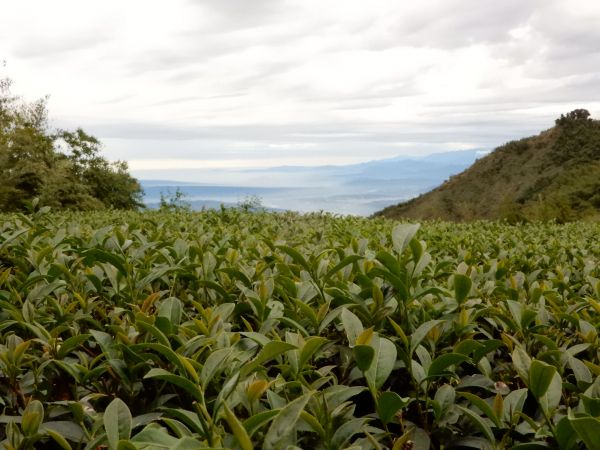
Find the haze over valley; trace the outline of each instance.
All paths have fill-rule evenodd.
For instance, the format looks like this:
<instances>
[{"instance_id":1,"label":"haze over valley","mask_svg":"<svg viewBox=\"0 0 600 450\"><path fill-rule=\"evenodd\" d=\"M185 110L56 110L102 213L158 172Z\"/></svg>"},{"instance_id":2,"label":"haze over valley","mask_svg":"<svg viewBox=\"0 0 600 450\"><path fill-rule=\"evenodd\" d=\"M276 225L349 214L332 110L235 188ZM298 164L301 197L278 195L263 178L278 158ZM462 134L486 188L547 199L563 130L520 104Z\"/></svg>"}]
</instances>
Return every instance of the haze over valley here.
<instances>
[{"instance_id":1,"label":"haze over valley","mask_svg":"<svg viewBox=\"0 0 600 450\"><path fill-rule=\"evenodd\" d=\"M184 194L183 200L191 205L193 209L212 208L222 205L235 206L252 198L258 198L264 207L277 210L288 209L302 212L323 211L340 214L369 215L399 201L410 199L439 185L449 177L464 170L486 152L475 150L466 150L433 154L423 157L400 157L369 161L365 163L333 166L287 166L259 169L194 169L135 171L131 172L139 178L145 193L144 202L150 207L158 207L161 197L173 196L177 190Z\"/></svg>"}]
</instances>

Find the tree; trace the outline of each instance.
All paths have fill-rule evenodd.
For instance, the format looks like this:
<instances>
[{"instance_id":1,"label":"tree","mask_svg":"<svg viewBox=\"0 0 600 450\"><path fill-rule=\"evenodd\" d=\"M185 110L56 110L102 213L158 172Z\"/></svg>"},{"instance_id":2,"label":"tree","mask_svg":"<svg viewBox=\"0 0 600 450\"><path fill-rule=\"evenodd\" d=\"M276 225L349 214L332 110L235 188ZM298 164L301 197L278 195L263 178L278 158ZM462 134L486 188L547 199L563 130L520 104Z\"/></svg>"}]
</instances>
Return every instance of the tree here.
<instances>
[{"instance_id":1,"label":"tree","mask_svg":"<svg viewBox=\"0 0 600 450\"><path fill-rule=\"evenodd\" d=\"M571 122L578 121L586 121L590 120L591 115L588 110L584 109L575 109L565 115L561 113L561 117L555 120L556 125L564 125Z\"/></svg>"},{"instance_id":2,"label":"tree","mask_svg":"<svg viewBox=\"0 0 600 450\"><path fill-rule=\"evenodd\" d=\"M47 98L28 103L10 93L11 81L6 78L0 80L0 176L2 180L0 187L0 211L23 210L28 203L35 198L39 198L40 206L75 209L101 209L105 208L132 209L144 206L141 201L142 191L139 182L129 175L126 161L110 162L100 155L102 144L96 138L79 129L74 131L60 130L51 130L48 123Z\"/></svg>"},{"instance_id":3,"label":"tree","mask_svg":"<svg viewBox=\"0 0 600 450\"><path fill-rule=\"evenodd\" d=\"M123 161L109 162L100 155L101 143L95 137L86 133L79 127L75 132L61 130L58 134L59 138L65 143L68 158L71 164L71 170L77 177L89 187L90 193L93 197L101 201L105 207L111 207L119 209L129 209L143 207L141 200L141 188L137 180L129 175L127 162Z\"/></svg>"}]
</instances>

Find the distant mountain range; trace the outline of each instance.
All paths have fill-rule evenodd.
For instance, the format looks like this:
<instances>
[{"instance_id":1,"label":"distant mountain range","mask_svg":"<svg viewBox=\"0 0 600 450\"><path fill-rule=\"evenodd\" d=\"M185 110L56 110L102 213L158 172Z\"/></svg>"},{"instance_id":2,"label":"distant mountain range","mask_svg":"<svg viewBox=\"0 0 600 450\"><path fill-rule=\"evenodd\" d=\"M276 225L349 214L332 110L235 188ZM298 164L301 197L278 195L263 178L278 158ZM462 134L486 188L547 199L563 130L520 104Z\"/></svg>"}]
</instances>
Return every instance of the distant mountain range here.
<instances>
[{"instance_id":1,"label":"distant mountain range","mask_svg":"<svg viewBox=\"0 0 600 450\"><path fill-rule=\"evenodd\" d=\"M134 174L139 177L145 193L145 202L150 207L158 206L161 195L168 197L178 189L185 194L185 200L196 209L217 207L221 204L228 206L236 205L252 197L260 197L263 206L274 209L288 209L304 212L321 210L341 214L368 215L400 200L407 200L431 189L472 164L484 151L469 150L434 154L423 157L397 157L350 165L306 167L300 166L285 166L263 169L240 169L182 170L174 175L190 181L197 178L198 182L159 179L167 172L156 171L152 173ZM151 179L147 176L152 175L157 178Z\"/></svg>"},{"instance_id":2,"label":"distant mountain range","mask_svg":"<svg viewBox=\"0 0 600 450\"><path fill-rule=\"evenodd\" d=\"M534 136L507 143L477 161L465 171L451 178L440 186L418 197L384 209L378 214L392 218L437 219L461 221L480 219L506 219L510 221L543 220L553 219L562 222L583 219L600 219L600 121L590 119L588 111L580 109L561 116L554 127Z\"/></svg>"}]
</instances>

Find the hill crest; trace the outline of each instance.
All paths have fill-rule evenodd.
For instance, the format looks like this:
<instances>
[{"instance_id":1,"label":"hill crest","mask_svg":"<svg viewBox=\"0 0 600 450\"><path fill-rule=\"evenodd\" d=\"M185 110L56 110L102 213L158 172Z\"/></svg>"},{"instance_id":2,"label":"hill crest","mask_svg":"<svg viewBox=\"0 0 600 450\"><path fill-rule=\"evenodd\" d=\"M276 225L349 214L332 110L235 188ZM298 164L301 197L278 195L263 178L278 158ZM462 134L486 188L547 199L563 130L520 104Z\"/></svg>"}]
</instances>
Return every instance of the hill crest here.
<instances>
[{"instance_id":1,"label":"hill crest","mask_svg":"<svg viewBox=\"0 0 600 450\"><path fill-rule=\"evenodd\" d=\"M506 219L510 221L543 220L555 220L563 222L581 219L600 219L600 121L591 119L588 110L578 109L558 118L553 127L537 135L506 143L478 160L463 172L451 177L441 185L431 191L403 203L388 207L376 214L393 218L436 219L463 221L482 219Z\"/></svg>"}]
</instances>

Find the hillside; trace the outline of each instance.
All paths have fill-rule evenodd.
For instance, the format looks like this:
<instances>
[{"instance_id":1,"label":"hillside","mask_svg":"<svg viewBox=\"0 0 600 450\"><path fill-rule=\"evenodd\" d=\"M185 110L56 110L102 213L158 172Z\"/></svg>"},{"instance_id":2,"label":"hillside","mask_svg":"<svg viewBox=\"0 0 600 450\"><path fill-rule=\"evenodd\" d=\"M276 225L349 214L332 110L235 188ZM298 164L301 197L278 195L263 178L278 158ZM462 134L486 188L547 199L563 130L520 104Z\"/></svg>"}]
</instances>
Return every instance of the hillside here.
<instances>
[{"instance_id":1,"label":"hillside","mask_svg":"<svg viewBox=\"0 0 600 450\"><path fill-rule=\"evenodd\" d=\"M557 119L554 127L534 136L507 143L477 161L469 168L448 180L434 190L406 202L388 207L376 214L392 218L439 219L458 221L481 219L507 219L511 221L556 219L561 222L600 217L600 121L590 119L587 110L576 110Z\"/></svg>"}]
</instances>

